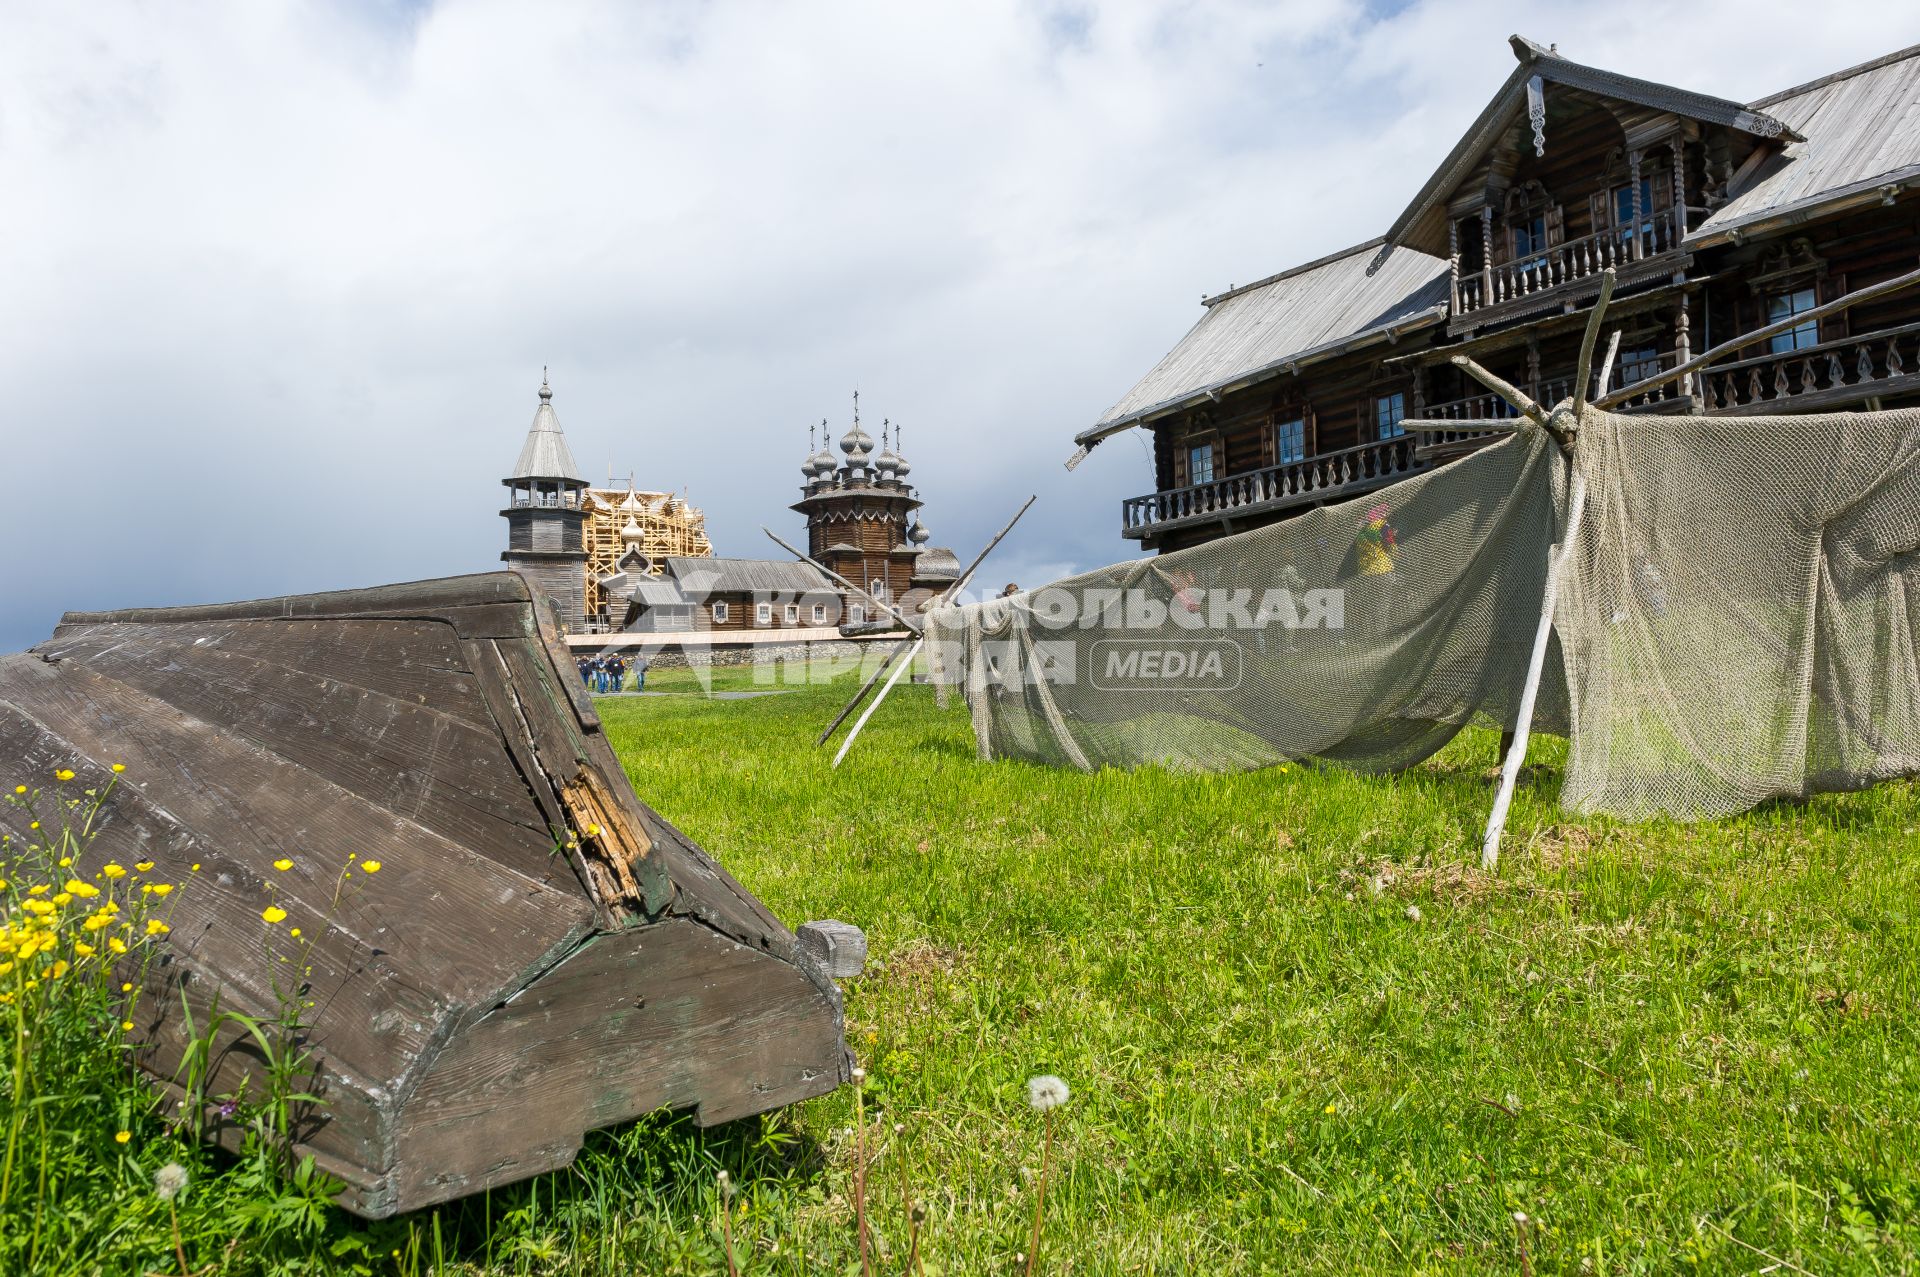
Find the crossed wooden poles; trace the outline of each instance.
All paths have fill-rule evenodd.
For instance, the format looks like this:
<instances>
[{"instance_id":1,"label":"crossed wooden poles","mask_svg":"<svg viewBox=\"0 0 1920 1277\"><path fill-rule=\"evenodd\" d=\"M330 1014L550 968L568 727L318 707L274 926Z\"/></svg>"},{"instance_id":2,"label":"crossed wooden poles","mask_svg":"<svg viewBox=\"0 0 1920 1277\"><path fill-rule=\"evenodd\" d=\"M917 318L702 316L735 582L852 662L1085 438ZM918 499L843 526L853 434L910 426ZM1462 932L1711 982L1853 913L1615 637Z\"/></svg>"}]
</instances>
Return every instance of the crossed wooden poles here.
<instances>
[{"instance_id":1,"label":"crossed wooden poles","mask_svg":"<svg viewBox=\"0 0 1920 1277\"><path fill-rule=\"evenodd\" d=\"M763 527L763 532L778 545L832 579L868 600L909 632L894 647L817 739L816 745L823 745L862 702L891 666L894 671L855 722L834 757L832 767L837 768L853 746L855 740L902 675L910 669L925 641L922 632L924 623L821 564ZM945 591L920 605L918 611L923 614L954 599L971 580L984 560L1011 530L1038 497L1032 494ZM896 668L895 661L905 655Z\"/></svg>"}]
</instances>

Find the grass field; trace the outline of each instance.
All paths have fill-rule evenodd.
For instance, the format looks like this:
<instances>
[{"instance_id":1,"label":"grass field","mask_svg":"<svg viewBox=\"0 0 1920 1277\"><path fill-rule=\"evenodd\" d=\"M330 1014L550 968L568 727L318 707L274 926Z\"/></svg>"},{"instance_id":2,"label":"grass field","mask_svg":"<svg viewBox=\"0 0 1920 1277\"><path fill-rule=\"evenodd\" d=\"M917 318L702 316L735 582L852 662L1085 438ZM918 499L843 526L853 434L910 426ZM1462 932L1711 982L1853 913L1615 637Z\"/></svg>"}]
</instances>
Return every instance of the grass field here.
<instances>
[{"instance_id":1,"label":"grass field","mask_svg":"<svg viewBox=\"0 0 1920 1277\"><path fill-rule=\"evenodd\" d=\"M810 740L851 688L842 684L724 703L691 696L603 699L601 712L639 792L789 922L836 916L866 929L875 961L846 991L850 1042L869 1073L874 1223L887 1271L901 1271L903 1189L925 1206L928 1272L1011 1273L1027 1243L1040 1125L1023 1100L1028 1075L1055 1072L1072 1083L1048 1206L1047 1271L1074 1273L1904 1271L1920 1266L1920 1050L1914 1035L1920 799L1907 783L1691 828L1566 819L1554 806L1561 743L1537 742L1498 875L1471 868L1491 791L1492 735L1470 732L1426 766L1387 780L1304 766L1224 777L1070 772L975 759L963 711L938 711L927 688L901 687L838 773ZM701 1134L659 1121L601 1141L573 1173L514 1196L521 1223L502 1270L573 1264L609 1271L722 1272L711 1173L725 1164L740 1187L733 1224L746 1272L857 1271L851 1195L853 1098L847 1090L776 1117ZM641 1163L647 1192L622 1199L603 1182ZM693 691L687 675L661 670L649 686Z\"/></svg>"}]
</instances>

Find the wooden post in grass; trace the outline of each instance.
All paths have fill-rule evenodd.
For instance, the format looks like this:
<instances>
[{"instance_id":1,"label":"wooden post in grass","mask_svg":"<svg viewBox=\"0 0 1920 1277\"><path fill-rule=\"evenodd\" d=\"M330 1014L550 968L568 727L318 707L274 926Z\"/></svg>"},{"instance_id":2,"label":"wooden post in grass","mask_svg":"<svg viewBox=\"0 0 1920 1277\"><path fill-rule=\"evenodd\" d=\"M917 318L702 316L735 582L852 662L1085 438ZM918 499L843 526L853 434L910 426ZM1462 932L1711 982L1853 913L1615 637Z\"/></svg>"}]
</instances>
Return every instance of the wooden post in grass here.
<instances>
[{"instance_id":1,"label":"wooden post in grass","mask_svg":"<svg viewBox=\"0 0 1920 1277\"><path fill-rule=\"evenodd\" d=\"M1483 870L1492 871L1497 865L1499 846L1516 784L1529 742L1531 721L1544 662L1561 576L1572 555L1582 523L1586 493L1586 476L1569 449L1566 454L1573 473L1568 498L1569 512L1564 534L1550 556L1539 618L1511 738L1502 737L1505 755L1500 782L1484 836L1481 862ZM1594 340L1610 290L1610 271L1590 320L1576 373L1573 411L1576 421L1584 408ZM1614 331L1598 377L1602 392L1609 382L1622 335ZM1577 443L1577 432L1568 442Z\"/></svg>"}]
</instances>

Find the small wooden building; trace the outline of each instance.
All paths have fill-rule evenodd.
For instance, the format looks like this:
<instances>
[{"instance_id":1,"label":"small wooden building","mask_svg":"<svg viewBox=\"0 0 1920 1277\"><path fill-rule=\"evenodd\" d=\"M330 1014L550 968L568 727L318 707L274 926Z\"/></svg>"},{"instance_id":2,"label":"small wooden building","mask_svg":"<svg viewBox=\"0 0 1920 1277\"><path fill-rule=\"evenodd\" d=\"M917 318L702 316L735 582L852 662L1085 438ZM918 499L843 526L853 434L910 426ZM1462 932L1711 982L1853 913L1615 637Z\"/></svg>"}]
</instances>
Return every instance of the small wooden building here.
<instances>
[{"instance_id":1,"label":"small wooden building","mask_svg":"<svg viewBox=\"0 0 1920 1277\"><path fill-rule=\"evenodd\" d=\"M53 637L27 653L0 657L0 755L32 777L72 767L77 785L105 787L124 763L80 877L109 861L153 860L172 883L170 928L135 1006L137 1062L176 1101L187 1030L182 998L204 1025L209 1006L274 1020L300 958L319 1103L305 1116L295 1149L346 1183L345 1205L368 1217L414 1209L568 1164L587 1131L663 1108L694 1108L701 1123L721 1122L830 1092L850 1075L827 928L791 932L723 869L633 793L572 667L521 575L497 574L216 606L66 615ZM258 1084L262 1065L252 1041L231 1025L218 1036L210 1097ZM25 817L0 807L0 824Z\"/></svg>"}]
</instances>

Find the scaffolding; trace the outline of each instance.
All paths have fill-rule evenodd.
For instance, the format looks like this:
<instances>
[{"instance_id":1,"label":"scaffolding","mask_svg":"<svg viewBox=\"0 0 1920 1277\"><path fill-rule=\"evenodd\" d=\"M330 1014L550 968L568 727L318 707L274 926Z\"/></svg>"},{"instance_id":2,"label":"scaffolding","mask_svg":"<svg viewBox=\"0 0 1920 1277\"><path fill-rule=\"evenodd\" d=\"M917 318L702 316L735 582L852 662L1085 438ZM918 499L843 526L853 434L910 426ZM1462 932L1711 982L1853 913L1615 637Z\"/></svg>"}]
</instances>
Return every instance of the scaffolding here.
<instances>
[{"instance_id":1,"label":"scaffolding","mask_svg":"<svg viewBox=\"0 0 1920 1277\"><path fill-rule=\"evenodd\" d=\"M705 513L674 493L635 490L630 481L626 488L588 488L585 498L584 548L587 553L584 610L588 622L600 618L607 601L600 581L621 571L618 565L630 542L626 532L631 523L640 533L633 540L647 560L644 575L660 576L666 557L710 557L713 551L705 529Z\"/></svg>"}]
</instances>

